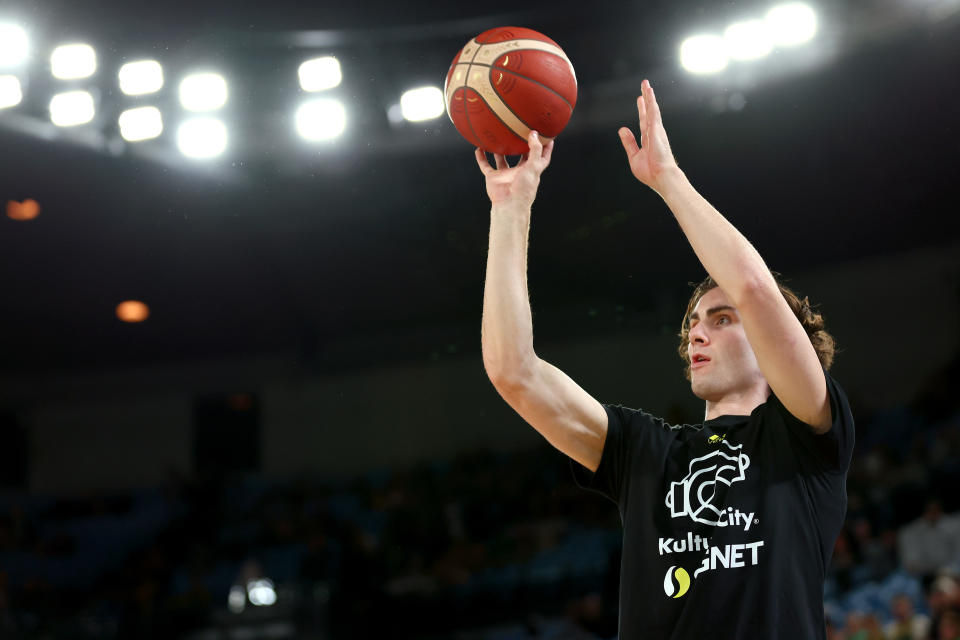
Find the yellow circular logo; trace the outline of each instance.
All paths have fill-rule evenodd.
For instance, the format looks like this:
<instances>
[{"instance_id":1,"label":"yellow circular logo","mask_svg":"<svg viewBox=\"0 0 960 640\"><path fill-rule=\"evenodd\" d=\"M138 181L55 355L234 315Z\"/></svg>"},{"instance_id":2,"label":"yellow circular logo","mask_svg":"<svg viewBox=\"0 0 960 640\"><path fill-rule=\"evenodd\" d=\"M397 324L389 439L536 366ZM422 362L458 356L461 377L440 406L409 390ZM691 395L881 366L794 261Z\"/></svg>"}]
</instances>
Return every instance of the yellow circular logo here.
<instances>
[{"instance_id":1,"label":"yellow circular logo","mask_svg":"<svg viewBox=\"0 0 960 640\"><path fill-rule=\"evenodd\" d=\"M666 573L663 584L665 593L668 597L679 598L686 594L690 585L690 578L685 569L681 567L671 566Z\"/></svg>"}]
</instances>

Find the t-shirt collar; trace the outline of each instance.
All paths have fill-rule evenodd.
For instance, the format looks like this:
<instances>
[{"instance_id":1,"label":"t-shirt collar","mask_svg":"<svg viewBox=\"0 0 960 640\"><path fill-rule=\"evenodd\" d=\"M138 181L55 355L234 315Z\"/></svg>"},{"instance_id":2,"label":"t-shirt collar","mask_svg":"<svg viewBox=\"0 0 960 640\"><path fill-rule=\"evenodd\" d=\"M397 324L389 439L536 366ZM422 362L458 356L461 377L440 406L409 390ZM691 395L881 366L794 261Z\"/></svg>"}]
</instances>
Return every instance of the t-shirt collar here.
<instances>
[{"instance_id":1,"label":"t-shirt collar","mask_svg":"<svg viewBox=\"0 0 960 640\"><path fill-rule=\"evenodd\" d=\"M735 415L731 414L725 415L721 415L709 420L705 420L703 423L704 426L713 428L716 427L727 427L737 425L748 422L754 412L755 414L764 405L762 404L757 406L750 415Z\"/></svg>"}]
</instances>

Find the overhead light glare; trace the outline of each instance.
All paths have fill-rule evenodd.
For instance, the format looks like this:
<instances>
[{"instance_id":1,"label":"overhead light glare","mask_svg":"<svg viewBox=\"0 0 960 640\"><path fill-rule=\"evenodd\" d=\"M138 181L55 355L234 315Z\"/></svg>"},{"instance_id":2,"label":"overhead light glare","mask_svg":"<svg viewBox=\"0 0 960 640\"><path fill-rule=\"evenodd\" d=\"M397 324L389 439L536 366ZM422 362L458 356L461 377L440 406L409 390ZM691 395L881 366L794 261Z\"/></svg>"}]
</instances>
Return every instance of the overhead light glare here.
<instances>
[{"instance_id":1,"label":"overhead light glare","mask_svg":"<svg viewBox=\"0 0 960 640\"><path fill-rule=\"evenodd\" d=\"M221 155L227 147L227 133L226 126L219 119L208 117L201 117L188 120L180 125L177 134L177 141L179 149L185 156L200 159L208 159Z\"/></svg>"},{"instance_id":2,"label":"overhead light glare","mask_svg":"<svg viewBox=\"0 0 960 640\"><path fill-rule=\"evenodd\" d=\"M118 73L119 85L124 94L132 96L154 93L160 90L163 86L164 80L162 66L156 60L144 60L123 64Z\"/></svg>"},{"instance_id":3,"label":"overhead light glare","mask_svg":"<svg viewBox=\"0 0 960 640\"><path fill-rule=\"evenodd\" d=\"M737 60L753 60L761 58L769 54L773 47L767 25L763 20L749 20L731 24L724 32L723 37L727 53L730 58Z\"/></svg>"},{"instance_id":4,"label":"overhead light glare","mask_svg":"<svg viewBox=\"0 0 960 640\"><path fill-rule=\"evenodd\" d=\"M79 43L59 46L55 48L51 56L51 70L54 77L61 80L80 79L92 76L97 68L97 64L95 51L90 45Z\"/></svg>"},{"instance_id":5,"label":"overhead light glare","mask_svg":"<svg viewBox=\"0 0 960 640\"><path fill-rule=\"evenodd\" d=\"M441 89L434 87L422 87L404 92L400 98L401 112L405 120L416 122L436 118L444 114L445 110L444 99Z\"/></svg>"},{"instance_id":6,"label":"overhead light glare","mask_svg":"<svg viewBox=\"0 0 960 640\"><path fill-rule=\"evenodd\" d=\"M62 127L70 127L85 124L93 120L95 113L94 99L88 91L71 91L54 95L49 106L51 121L56 125Z\"/></svg>"},{"instance_id":7,"label":"overhead light glare","mask_svg":"<svg viewBox=\"0 0 960 640\"><path fill-rule=\"evenodd\" d=\"M728 64L728 56L724 40L719 36L708 34L690 36L682 42L680 49L680 56L681 64L685 70L695 74L705 74L716 73L725 69Z\"/></svg>"},{"instance_id":8,"label":"overhead light glare","mask_svg":"<svg viewBox=\"0 0 960 640\"><path fill-rule=\"evenodd\" d=\"M808 4L798 2L774 6L766 13L765 20L769 34L774 45L791 46L808 42L814 37L817 31L817 17L815 12Z\"/></svg>"},{"instance_id":9,"label":"overhead light glare","mask_svg":"<svg viewBox=\"0 0 960 640\"><path fill-rule=\"evenodd\" d=\"M305 61L300 65L298 72L301 88L305 91L312 92L325 90L338 86L342 80L342 75L340 63L336 57L326 56Z\"/></svg>"},{"instance_id":10,"label":"overhead light glare","mask_svg":"<svg viewBox=\"0 0 960 640\"><path fill-rule=\"evenodd\" d=\"M156 107L148 106L126 110L120 114L118 121L119 128L122 137L129 142L136 142L156 138L162 133L163 129L161 112Z\"/></svg>"},{"instance_id":11,"label":"overhead light glare","mask_svg":"<svg viewBox=\"0 0 960 640\"><path fill-rule=\"evenodd\" d=\"M346 112L344 106L339 100L324 98L318 98L305 103L298 108L295 119L297 131L305 140L318 141L330 140L342 135L346 126Z\"/></svg>"},{"instance_id":12,"label":"overhead light glare","mask_svg":"<svg viewBox=\"0 0 960 640\"><path fill-rule=\"evenodd\" d=\"M210 111L221 108L226 102L228 97L227 84L225 79L222 75L215 73L198 73L187 76L181 83L179 89L180 100L183 107L188 110L197 112Z\"/></svg>"},{"instance_id":13,"label":"overhead light glare","mask_svg":"<svg viewBox=\"0 0 960 640\"><path fill-rule=\"evenodd\" d=\"M21 86L18 77L11 75L0 75L0 109L13 107L19 104L23 98Z\"/></svg>"},{"instance_id":14,"label":"overhead light glare","mask_svg":"<svg viewBox=\"0 0 960 640\"><path fill-rule=\"evenodd\" d=\"M18 66L27 60L29 53L29 41L26 31L18 25L7 23L0 23L0 69L14 67Z\"/></svg>"}]
</instances>

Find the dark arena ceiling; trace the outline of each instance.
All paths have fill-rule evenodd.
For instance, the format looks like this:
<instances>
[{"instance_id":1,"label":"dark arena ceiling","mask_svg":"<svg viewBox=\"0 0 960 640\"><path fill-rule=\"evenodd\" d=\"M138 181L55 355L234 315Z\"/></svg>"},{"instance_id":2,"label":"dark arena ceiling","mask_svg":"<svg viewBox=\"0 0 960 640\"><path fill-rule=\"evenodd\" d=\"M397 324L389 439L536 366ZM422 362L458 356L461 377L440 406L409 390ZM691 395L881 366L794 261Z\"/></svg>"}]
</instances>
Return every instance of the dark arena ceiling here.
<instances>
[{"instance_id":1,"label":"dark arena ceiling","mask_svg":"<svg viewBox=\"0 0 960 640\"><path fill-rule=\"evenodd\" d=\"M684 71L676 58L681 38L766 9L766 3L658 2L575 3L321 2L144 3L41 1L0 4L0 21L18 21L31 35L32 52L21 106L0 111L0 203L35 198L43 212L29 223L0 218L2 371L74 370L258 353L295 353L325 369L367 365L384 359L428 357L440 348L477 352L489 206L472 151L445 116L420 123L392 122L386 114L407 87L441 85L454 53L480 30L510 24L538 29L561 44L578 72L578 104L541 183L531 231L530 286L538 334L547 338L637 325L662 298L684 300L687 284L704 275L662 200L630 176L616 130L636 123L635 97L644 76L655 86L675 155L695 187L752 240L773 268L787 274L928 245L954 243L960 236L957 196L960 11L955 0L819 3L817 37L803 49L702 77ZM166 136L146 144L124 144L111 124L131 100L115 89L118 66L140 56L158 59L170 81L156 101L174 123L179 114L172 83L195 66L215 67L229 79L231 96L224 112L231 138L225 155L207 162L184 158ZM69 132L50 125L45 109L55 85L46 63L53 45L81 39L97 48L99 71L88 83L101 96L97 121ZM338 56L344 83L331 91L347 106L348 130L334 142L306 144L293 132L292 113L304 96L295 76L298 63L317 55ZM127 298L145 301L152 311L148 322L132 326L117 321L113 308ZM680 307L661 321L679 322ZM605 324L615 308L621 324Z\"/></svg>"}]
</instances>

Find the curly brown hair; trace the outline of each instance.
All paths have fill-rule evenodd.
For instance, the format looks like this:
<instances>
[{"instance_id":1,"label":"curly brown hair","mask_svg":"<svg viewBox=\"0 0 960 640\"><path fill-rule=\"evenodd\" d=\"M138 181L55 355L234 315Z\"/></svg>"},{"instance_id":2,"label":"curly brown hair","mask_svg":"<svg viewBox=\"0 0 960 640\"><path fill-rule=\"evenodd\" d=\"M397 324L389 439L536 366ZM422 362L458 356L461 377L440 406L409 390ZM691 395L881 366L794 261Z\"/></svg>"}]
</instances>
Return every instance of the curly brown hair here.
<instances>
[{"instance_id":1,"label":"curly brown hair","mask_svg":"<svg viewBox=\"0 0 960 640\"><path fill-rule=\"evenodd\" d=\"M800 298L798 294L782 282L778 273L771 272L783 296L808 335L820 362L825 370L829 370L833 363L835 351L835 338L825 330L823 316L814 312L807 297ZM712 277L708 276L696 285L687 307L678 336L681 340L678 353L685 364L685 379L691 380L691 365L687 351L689 343L690 317L701 297L709 291L718 286Z\"/></svg>"}]
</instances>

